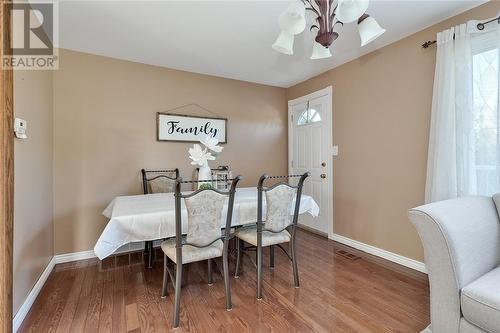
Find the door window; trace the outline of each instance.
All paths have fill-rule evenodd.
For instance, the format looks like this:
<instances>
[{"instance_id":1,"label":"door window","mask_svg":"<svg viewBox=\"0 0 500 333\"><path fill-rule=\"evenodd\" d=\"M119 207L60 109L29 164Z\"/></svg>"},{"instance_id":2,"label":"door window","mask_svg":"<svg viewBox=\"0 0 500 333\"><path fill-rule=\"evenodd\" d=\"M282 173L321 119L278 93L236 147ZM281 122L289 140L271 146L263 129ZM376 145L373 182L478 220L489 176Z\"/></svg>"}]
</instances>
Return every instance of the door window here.
<instances>
[{"instance_id":1,"label":"door window","mask_svg":"<svg viewBox=\"0 0 500 333\"><path fill-rule=\"evenodd\" d=\"M321 117L320 113L316 110L311 108L307 108L309 109L303 111L299 116L297 121L297 125L299 126L306 125L312 123L319 122L321 121Z\"/></svg>"}]
</instances>

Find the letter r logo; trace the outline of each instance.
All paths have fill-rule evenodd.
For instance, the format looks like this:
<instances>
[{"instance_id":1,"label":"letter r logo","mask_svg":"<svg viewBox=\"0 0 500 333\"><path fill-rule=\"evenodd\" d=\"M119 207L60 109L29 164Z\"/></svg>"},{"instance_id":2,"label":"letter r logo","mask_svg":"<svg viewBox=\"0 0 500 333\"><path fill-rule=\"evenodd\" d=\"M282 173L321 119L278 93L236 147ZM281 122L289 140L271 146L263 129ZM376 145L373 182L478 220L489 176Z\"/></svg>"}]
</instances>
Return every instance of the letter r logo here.
<instances>
[{"instance_id":1,"label":"letter r logo","mask_svg":"<svg viewBox=\"0 0 500 333\"><path fill-rule=\"evenodd\" d=\"M52 3L7 3L6 6L11 10L11 14L13 27L13 36L10 47L10 51L15 55L53 55L54 13Z\"/></svg>"}]
</instances>

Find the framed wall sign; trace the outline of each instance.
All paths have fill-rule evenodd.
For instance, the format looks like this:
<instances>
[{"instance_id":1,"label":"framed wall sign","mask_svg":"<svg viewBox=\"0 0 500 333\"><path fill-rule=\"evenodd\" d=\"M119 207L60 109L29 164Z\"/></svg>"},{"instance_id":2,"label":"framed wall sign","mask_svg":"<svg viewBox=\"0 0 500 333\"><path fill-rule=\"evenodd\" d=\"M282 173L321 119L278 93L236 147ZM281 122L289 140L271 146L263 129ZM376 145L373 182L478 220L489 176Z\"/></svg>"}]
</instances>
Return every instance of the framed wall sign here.
<instances>
[{"instance_id":1,"label":"framed wall sign","mask_svg":"<svg viewBox=\"0 0 500 333\"><path fill-rule=\"evenodd\" d=\"M208 136L214 137L218 139L220 143L227 143L227 118L220 118L196 116L184 115L169 113L163 113L159 112L157 115L157 141L164 141L189 142L196 142Z\"/></svg>"}]
</instances>

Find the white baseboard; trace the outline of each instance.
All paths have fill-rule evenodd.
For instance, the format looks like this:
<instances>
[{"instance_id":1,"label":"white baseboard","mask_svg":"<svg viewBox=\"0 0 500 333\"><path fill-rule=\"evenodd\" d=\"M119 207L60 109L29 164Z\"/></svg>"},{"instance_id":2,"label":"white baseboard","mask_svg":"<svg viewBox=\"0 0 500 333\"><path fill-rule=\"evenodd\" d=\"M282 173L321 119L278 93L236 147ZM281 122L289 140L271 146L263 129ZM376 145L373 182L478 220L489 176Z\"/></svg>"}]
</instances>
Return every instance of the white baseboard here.
<instances>
[{"instance_id":1,"label":"white baseboard","mask_svg":"<svg viewBox=\"0 0 500 333\"><path fill-rule=\"evenodd\" d=\"M76 252L56 255L54 256L55 264L59 264L64 263L76 261L97 258L93 250L88 250L86 251ZM144 242L138 242L134 243L130 243L123 246L114 252L113 255L126 253L131 252L139 251L144 249ZM162 241L158 240L153 242L153 247L159 247Z\"/></svg>"},{"instance_id":2,"label":"white baseboard","mask_svg":"<svg viewBox=\"0 0 500 333\"><path fill-rule=\"evenodd\" d=\"M330 239L359 250L382 258L406 267L425 273L427 273L425 266L425 264L419 261L396 254L389 251L378 248L343 236L337 234L333 234L329 236L329 240Z\"/></svg>"},{"instance_id":3,"label":"white baseboard","mask_svg":"<svg viewBox=\"0 0 500 333\"><path fill-rule=\"evenodd\" d=\"M89 251L85 251L56 255L54 256L55 264L58 264L70 262L81 260L96 258L96 256L93 250L87 250Z\"/></svg>"},{"instance_id":4,"label":"white baseboard","mask_svg":"<svg viewBox=\"0 0 500 333\"><path fill-rule=\"evenodd\" d=\"M33 287L23 303L15 315L13 319L13 332L17 332L22 323L24 319L28 313L41 290L47 280L55 265L55 258L53 257L49 262L44 270Z\"/></svg>"}]
</instances>

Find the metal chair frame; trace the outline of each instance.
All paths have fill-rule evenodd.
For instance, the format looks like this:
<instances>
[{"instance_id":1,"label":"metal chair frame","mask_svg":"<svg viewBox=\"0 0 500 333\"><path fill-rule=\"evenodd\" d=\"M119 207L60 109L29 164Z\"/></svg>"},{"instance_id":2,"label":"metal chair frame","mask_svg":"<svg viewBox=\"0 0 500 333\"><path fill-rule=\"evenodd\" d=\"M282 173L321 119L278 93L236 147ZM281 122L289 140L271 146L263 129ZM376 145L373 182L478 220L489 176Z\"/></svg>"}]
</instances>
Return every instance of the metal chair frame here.
<instances>
[{"instance_id":1,"label":"metal chair frame","mask_svg":"<svg viewBox=\"0 0 500 333\"><path fill-rule=\"evenodd\" d=\"M179 176L179 168L174 169L160 170L149 170L141 169L142 178L143 184L143 192L146 196L146 194L150 194L148 190L148 182L160 178L166 178L175 181ZM148 256L147 263L148 268L152 268L153 258L153 251L154 253L153 244L153 240L145 241L144 254ZM148 173L175 173L175 177L173 178L163 174L149 178L147 176Z\"/></svg>"},{"instance_id":2,"label":"metal chair frame","mask_svg":"<svg viewBox=\"0 0 500 333\"><path fill-rule=\"evenodd\" d=\"M241 264L241 254L249 250L256 250L256 262L249 256L257 271L257 299L262 299L262 260L263 256L262 233L265 231L273 233L279 233L286 230L291 234L288 251L280 244L270 245L270 267L274 268L274 247L275 245L282 250L292 263L293 270L294 284L295 288L298 288L300 284L299 282L298 267L295 242L302 191L304 182L311 173L307 172L301 175L275 176L262 175L259 180L257 190L258 188L257 236L257 247L251 246L244 249L242 240L237 237L237 260L236 264L235 277L238 278ZM297 189L292 223L280 230L276 231L266 229L262 214L263 202L263 193L282 185ZM270 187L264 187L264 181L268 179L296 178L300 177L297 186L293 186L284 181L273 185Z\"/></svg>"},{"instance_id":3,"label":"metal chair frame","mask_svg":"<svg viewBox=\"0 0 500 333\"><path fill-rule=\"evenodd\" d=\"M229 242L234 236L231 232L231 226L236 188L238 182L244 177L238 176L232 180L229 191L222 191L214 189L201 189L185 195L181 193L181 184L192 183L207 182L203 180L194 181L183 181L182 178L177 178L175 186L175 214L176 264L172 262L171 265L168 256L164 254L164 266L162 292L162 298L167 296L168 281L169 277L172 280L175 292L173 327L175 328L179 326L180 303L183 267L182 260L182 250L183 246L188 245L199 248L204 248L209 246L219 240L223 240L223 249L222 256L225 288L226 294L226 308L228 311L232 310L232 304L230 286L228 260L228 252ZM213 191L220 194L229 196L226 221L224 230L221 236L206 244L202 245L190 243L186 241L182 233L182 220L181 201L183 199L195 196L204 191ZM208 259L208 283L212 285L212 259Z\"/></svg>"}]
</instances>

